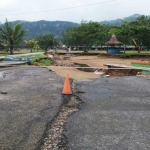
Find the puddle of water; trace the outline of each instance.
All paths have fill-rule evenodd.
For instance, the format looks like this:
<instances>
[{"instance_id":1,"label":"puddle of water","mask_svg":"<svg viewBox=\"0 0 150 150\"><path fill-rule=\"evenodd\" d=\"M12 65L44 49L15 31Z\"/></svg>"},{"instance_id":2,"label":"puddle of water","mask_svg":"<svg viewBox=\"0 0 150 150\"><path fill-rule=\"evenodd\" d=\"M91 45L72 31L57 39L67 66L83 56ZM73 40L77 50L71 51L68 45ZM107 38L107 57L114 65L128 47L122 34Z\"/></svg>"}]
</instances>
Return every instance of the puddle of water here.
<instances>
[{"instance_id":1,"label":"puddle of water","mask_svg":"<svg viewBox=\"0 0 150 150\"><path fill-rule=\"evenodd\" d=\"M0 78L3 78L3 72L0 72Z\"/></svg>"},{"instance_id":2,"label":"puddle of water","mask_svg":"<svg viewBox=\"0 0 150 150\"><path fill-rule=\"evenodd\" d=\"M78 70L86 72L93 72L97 70L96 68L77 68ZM74 63L75 66L78 67L91 67L89 65L85 64Z\"/></svg>"},{"instance_id":3,"label":"puddle of water","mask_svg":"<svg viewBox=\"0 0 150 150\"><path fill-rule=\"evenodd\" d=\"M0 72L0 78L4 79L6 76L5 72Z\"/></svg>"}]
</instances>

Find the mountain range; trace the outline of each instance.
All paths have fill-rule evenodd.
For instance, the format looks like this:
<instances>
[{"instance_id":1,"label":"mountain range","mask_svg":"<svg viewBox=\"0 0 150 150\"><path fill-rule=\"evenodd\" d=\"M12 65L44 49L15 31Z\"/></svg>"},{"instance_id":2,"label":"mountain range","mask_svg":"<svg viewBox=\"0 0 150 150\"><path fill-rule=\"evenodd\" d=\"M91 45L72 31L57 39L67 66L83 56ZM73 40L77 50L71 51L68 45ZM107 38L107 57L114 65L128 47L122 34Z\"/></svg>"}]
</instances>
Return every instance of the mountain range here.
<instances>
[{"instance_id":1,"label":"mountain range","mask_svg":"<svg viewBox=\"0 0 150 150\"><path fill-rule=\"evenodd\" d=\"M24 21L18 20L20 21L14 21L10 23L13 24L13 25L21 22L23 25L23 29L27 31L25 37L25 39L29 39L34 38L38 35L41 34L52 33L56 36L54 37L60 37L63 30L67 29L69 27L76 26L80 25L79 24L71 22L63 21L47 21L43 20L32 22Z\"/></svg>"},{"instance_id":2,"label":"mountain range","mask_svg":"<svg viewBox=\"0 0 150 150\"><path fill-rule=\"evenodd\" d=\"M128 17L122 18L120 18L115 20L105 21L104 21L99 22L103 24L114 25L121 25L122 23L121 19L122 20L131 21L135 20L139 17L143 15L137 14L135 14Z\"/></svg>"},{"instance_id":3,"label":"mountain range","mask_svg":"<svg viewBox=\"0 0 150 150\"><path fill-rule=\"evenodd\" d=\"M62 31L68 28L68 27L72 27L80 25L77 23L65 21L47 21L43 20L31 22L27 21L23 21L19 20L17 21L10 22L13 24L16 24L20 22L23 24L23 29L28 31L27 32L25 38L25 39L29 39L34 38L39 34L45 34L50 32L54 34L56 38L57 37L61 37L61 35ZM99 22L102 24L113 25L121 25L122 23L120 19L115 19L117 20L103 21ZM135 20L142 15L138 14L134 14L134 15L124 18L121 19L126 20L130 21Z\"/></svg>"}]
</instances>

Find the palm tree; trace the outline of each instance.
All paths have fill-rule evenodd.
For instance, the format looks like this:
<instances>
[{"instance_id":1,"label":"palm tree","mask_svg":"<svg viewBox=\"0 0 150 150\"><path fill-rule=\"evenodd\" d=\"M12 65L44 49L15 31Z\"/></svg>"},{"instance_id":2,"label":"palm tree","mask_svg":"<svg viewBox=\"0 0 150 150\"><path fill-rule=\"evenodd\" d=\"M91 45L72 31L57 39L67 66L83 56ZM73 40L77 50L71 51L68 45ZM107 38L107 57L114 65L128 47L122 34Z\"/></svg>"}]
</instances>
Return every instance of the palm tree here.
<instances>
[{"instance_id":1,"label":"palm tree","mask_svg":"<svg viewBox=\"0 0 150 150\"><path fill-rule=\"evenodd\" d=\"M29 41L25 40L26 45L30 48L32 54L33 50L34 49L35 49L38 44L37 45L38 41L36 41L33 39L31 40L27 40Z\"/></svg>"},{"instance_id":2,"label":"palm tree","mask_svg":"<svg viewBox=\"0 0 150 150\"><path fill-rule=\"evenodd\" d=\"M18 45L20 41L21 41L25 34L25 30L22 30L22 24L20 23L13 26L6 20L5 24L4 25L0 27L0 41L2 44L3 45L9 48L10 52L10 54L14 54L13 53L14 46Z\"/></svg>"}]
</instances>

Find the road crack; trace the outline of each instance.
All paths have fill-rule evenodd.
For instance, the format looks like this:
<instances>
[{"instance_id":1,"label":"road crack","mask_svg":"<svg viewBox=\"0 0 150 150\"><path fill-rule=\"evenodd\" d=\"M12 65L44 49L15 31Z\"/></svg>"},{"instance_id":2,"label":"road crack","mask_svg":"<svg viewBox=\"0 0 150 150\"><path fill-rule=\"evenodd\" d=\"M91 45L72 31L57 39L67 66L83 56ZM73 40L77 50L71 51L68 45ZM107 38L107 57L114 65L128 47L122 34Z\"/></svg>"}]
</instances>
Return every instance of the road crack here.
<instances>
[{"instance_id":1,"label":"road crack","mask_svg":"<svg viewBox=\"0 0 150 150\"><path fill-rule=\"evenodd\" d=\"M58 113L54 118L48 125L44 135L43 134L43 139L41 140L39 145L37 149L35 150L65 150L67 149L67 145L68 141L66 136L64 135L65 133L65 127L67 120L71 114L72 114L79 110L79 106L81 102L81 101L77 96L73 95L63 95L64 102L60 108L60 109ZM72 83L72 88L75 93L75 85L73 81Z\"/></svg>"}]
</instances>

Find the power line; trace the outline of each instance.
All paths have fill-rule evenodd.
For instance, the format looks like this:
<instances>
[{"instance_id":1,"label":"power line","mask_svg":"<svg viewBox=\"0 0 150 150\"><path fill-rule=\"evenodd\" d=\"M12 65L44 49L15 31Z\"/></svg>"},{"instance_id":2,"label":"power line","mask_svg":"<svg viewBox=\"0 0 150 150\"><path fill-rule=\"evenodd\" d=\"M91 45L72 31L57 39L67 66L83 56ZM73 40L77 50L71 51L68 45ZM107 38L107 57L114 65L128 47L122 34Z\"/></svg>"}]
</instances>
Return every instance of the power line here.
<instances>
[{"instance_id":1,"label":"power line","mask_svg":"<svg viewBox=\"0 0 150 150\"><path fill-rule=\"evenodd\" d=\"M43 13L53 11L58 11L72 9L77 8L86 7L94 5L96 5L104 3L108 3L113 1L117 1L115 0L106 0L108 1L104 1L96 3L88 4L79 6L69 7L57 9L49 10L42 11L32 12L20 13L16 14L12 14L0 15L0 17L5 16L19 15L25 15L37 13Z\"/></svg>"}]
</instances>

